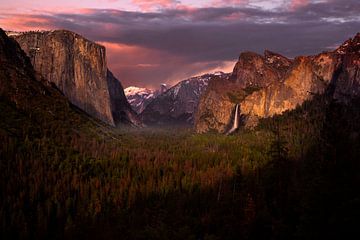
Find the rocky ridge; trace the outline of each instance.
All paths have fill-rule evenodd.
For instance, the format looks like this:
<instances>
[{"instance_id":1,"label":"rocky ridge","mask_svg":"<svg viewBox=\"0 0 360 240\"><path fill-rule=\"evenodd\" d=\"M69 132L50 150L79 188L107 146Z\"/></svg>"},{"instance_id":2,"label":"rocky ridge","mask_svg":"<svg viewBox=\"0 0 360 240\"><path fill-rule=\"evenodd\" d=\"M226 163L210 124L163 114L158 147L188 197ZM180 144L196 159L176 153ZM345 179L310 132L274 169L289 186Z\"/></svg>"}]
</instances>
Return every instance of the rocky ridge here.
<instances>
[{"instance_id":1,"label":"rocky ridge","mask_svg":"<svg viewBox=\"0 0 360 240\"><path fill-rule=\"evenodd\" d=\"M310 100L314 94L322 94L328 91L336 99L342 101L360 95L360 75L359 71L360 61L360 33L353 38L347 41L334 51L326 52L313 56L301 56L291 60L280 55L265 51L264 57L254 53L242 53L230 78L225 80L215 79L210 84L206 92L201 99L196 117L195 126L197 132L201 133L210 131L225 132L229 127L236 104L240 104L240 111L246 126L251 127L257 124L258 118L270 117L301 105L306 100Z\"/></svg>"}]
</instances>

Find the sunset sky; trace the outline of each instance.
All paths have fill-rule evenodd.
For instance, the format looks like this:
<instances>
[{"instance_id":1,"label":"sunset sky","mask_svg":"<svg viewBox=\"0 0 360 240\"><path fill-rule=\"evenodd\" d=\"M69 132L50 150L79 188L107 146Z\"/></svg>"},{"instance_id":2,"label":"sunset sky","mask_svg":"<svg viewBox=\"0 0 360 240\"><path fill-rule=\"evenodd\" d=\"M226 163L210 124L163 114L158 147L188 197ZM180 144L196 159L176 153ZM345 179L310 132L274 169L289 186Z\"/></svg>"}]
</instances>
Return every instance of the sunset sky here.
<instances>
[{"instance_id":1,"label":"sunset sky","mask_svg":"<svg viewBox=\"0 0 360 240\"><path fill-rule=\"evenodd\" d=\"M360 0L275 0L271 1L257 0L205 0L201 1L185 0L73 0L0 0L0 28L17 31L32 30L68 29L76 32L91 40L98 42L107 48L108 66L121 81L125 87L132 85L156 88L162 83L174 84L178 81L194 75L217 70L231 71L241 51L253 51L261 53L266 49L278 52L289 57L312 54L331 49L360 31Z\"/></svg>"}]
</instances>

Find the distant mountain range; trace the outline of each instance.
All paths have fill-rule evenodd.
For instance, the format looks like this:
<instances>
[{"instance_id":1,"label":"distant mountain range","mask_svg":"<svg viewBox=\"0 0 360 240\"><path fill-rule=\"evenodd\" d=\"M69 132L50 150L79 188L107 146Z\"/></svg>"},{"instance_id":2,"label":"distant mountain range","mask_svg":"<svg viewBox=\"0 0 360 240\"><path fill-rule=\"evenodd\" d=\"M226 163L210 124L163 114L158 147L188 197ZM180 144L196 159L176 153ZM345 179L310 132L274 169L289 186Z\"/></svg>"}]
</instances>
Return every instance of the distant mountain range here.
<instances>
[{"instance_id":1,"label":"distant mountain range","mask_svg":"<svg viewBox=\"0 0 360 240\"><path fill-rule=\"evenodd\" d=\"M146 105L145 109L141 112L140 116L143 122L147 125L161 125L178 124L193 125L194 114L197 110L198 103L201 95L208 85L209 80L214 77L225 78L229 75L222 72L217 72L213 74L207 74L187 79L180 82L163 93L155 97L151 102Z\"/></svg>"},{"instance_id":2,"label":"distant mountain range","mask_svg":"<svg viewBox=\"0 0 360 240\"><path fill-rule=\"evenodd\" d=\"M150 102L158 96L165 92L168 89L166 84L161 84L160 89L156 90L152 90L150 89L131 86L125 89L124 90L126 96L128 101L133 109L139 114L141 113Z\"/></svg>"}]
</instances>

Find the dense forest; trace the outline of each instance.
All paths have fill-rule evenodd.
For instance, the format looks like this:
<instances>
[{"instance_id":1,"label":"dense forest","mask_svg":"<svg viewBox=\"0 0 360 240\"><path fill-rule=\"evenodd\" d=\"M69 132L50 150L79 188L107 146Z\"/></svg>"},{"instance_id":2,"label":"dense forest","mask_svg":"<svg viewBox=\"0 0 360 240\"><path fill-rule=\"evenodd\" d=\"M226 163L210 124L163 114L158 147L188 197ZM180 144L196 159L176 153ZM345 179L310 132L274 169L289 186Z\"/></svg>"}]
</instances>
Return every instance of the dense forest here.
<instances>
[{"instance_id":1,"label":"dense forest","mask_svg":"<svg viewBox=\"0 0 360 240\"><path fill-rule=\"evenodd\" d=\"M166 129L111 129L95 122L80 121L78 131L69 130L71 126L61 125L62 119L37 119L31 113L19 111L16 106L1 98L0 105L0 114L2 121L0 127L0 227L1 239L214 239L346 239L359 234L360 204L360 110L360 98L348 104L342 104L324 96L318 96L299 107L280 116L261 120L259 126L252 130L240 129L236 134L229 136L217 134L194 134L191 129L178 128Z\"/></svg>"}]
</instances>

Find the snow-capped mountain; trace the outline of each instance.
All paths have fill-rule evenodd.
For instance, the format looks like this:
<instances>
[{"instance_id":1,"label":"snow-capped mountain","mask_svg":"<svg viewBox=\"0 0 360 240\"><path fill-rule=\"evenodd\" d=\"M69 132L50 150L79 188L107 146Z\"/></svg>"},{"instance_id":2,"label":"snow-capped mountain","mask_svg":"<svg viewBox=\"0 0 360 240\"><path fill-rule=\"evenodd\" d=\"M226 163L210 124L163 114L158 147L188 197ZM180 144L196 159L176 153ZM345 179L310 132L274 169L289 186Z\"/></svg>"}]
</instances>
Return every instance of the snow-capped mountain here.
<instances>
[{"instance_id":1,"label":"snow-capped mountain","mask_svg":"<svg viewBox=\"0 0 360 240\"><path fill-rule=\"evenodd\" d=\"M194 119L194 114L197 108L200 96L206 89L210 80L215 77L220 78L226 77L229 75L222 72L216 72L216 73L199 76L184 80L180 82L162 94L158 96L149 103L142 113L141 117L145 124L150 125L179 124L192 124Z\"/></svg>"},{"instance_id":2,"label":"snow-capped mountain","mask_svg":"<svg viewBox=\"0 0 360 240\"><path fill-rule=\"evenodd\" d=\"M154 92L150 89L131 86L125 89L124 88L124 92L128 101L133 109L134 110L138 113L140 113L144 110L145 106L153 100L155 95L154 96Z\"/></svg>"},{"instance_id":3,"label":"snow-capped mountain","mask_svg":"<svg viewBox=\"0 0 360 240\"><path fill-rule=\"evenodd\" d=\"M143 111L148 104L159 95L166 91L168 89L167 88L166 84L161 84L160 89L155 91L150 89L137 87L132 86L125 89L124 90L127 99L133 109L139 114Z\"/></svg>"}]
</instances>

